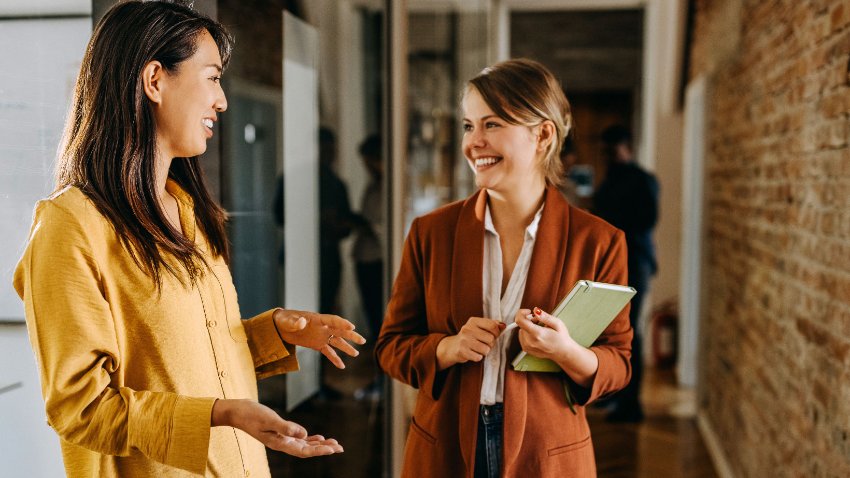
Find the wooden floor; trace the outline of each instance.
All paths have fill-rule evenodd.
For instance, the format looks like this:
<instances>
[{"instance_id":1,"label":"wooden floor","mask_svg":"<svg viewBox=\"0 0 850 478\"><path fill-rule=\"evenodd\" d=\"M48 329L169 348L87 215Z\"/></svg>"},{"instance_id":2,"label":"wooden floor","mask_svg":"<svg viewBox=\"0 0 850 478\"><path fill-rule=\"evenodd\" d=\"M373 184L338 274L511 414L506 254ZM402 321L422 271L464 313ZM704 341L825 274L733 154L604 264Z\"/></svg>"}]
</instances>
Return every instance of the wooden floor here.
<instances>
[{"instance_id":1,"label":"wooden floor","mask_svg":"<svg viewBox=\"0 0 850 478\"><path fill-rule=\"evenodd\" d=\"M602 478L638 478L677 477L712 478L717 476L696 425L693 392L675 387L672 372L648 370L643 396L647 418L642 424L609 424L604 421L605 410L592 409L588 412L597 458L598 476ZM284 417L304 425L310 433L318 433L338 439L346 450L340 455L303 460L270 451L269 460L273 477L366 478L380 478L383 459L383 402L355 401L352 396L354 391L370 381L374 372L374 362L364 350L359 360L347 360L348 367L345 371L329 370L325 380L344 393L343 398L334 400L312 399ZM267 397L272 386L266 386Z\"/></svg>"},{"instance_id":2,"label":"wooden floor","mask_svg":"<svg viewBox=\"0 0 850 478\"><path fill-rule=\"evenodd\" d=\"M680 390L675 386L672 371L648 371L643 390L643 400L647 418L641 424L611 424L604 421L605 410L591 409L588 413L597 458L598 476L608 478L645 478L668 477L713 478L717 476L696 424L695 415L695 398L692 391Z\"/></svg>"},{"instance_id":3,"label":"wooden floor","mask_svg":"<svg viewBox=\"0 0 850 478\"><path fill-rule=\"evenodd\" d=\"M313 398L289 413L284 412L280 404L273 403L273 385L267 386L260 382L261 401L273 407L285 418L303 425L310 434L318 434L337 439L345 449L344 453L331 456L306 459L298 459L269 449L268 454L272 476L276 478L382 478L383 452L384 400L372 401L356 401L353 396L356 390L369 384L375 375L377 368L371 349L367 347L358 347L361 353L356 360L345 356L346 369L338 370L323 359L325 382L342 393L342 397L337 399Z\"/></svg>"}]
</instances>

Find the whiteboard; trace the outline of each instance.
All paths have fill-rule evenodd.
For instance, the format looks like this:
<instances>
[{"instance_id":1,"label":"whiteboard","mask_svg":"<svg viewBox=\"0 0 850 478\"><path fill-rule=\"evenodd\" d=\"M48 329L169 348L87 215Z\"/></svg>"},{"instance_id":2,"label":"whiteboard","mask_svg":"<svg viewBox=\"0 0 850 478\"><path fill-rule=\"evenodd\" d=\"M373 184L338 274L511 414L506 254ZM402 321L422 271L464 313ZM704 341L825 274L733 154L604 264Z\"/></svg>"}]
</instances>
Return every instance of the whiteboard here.
<instances>
[{"instance_id":1,"label":"whiteboard","mask_svg":"<svg viewBox=\"0 0 850 478\"><path fill-rule=\"evenodd\" d=\"M290 309L317 311L319 306L319 242L318 140L319 118L318 53L319 47L317 30L289 13L283 12L283 124L284 230L285 308ZM304 347L298 347L296 352L300 367L300 372L286 374L288 411L319 390L320 355L317 351Z\"/></svg>"},{"instance_id":2,"label":"whiteboard","mask_svg":"<svg viewBox=\"0 0 850 478\"><path fill-rule=\"evenodd\" d=\"M0 321L24 321L23 304L11 286L15 266L26 245L34 204L53 190L53 170L55 156L82 57L92 29L90 17L65 19L0 20L0 45L7 45L0 49L0 232Z\"/></svg>"}]
</instances>

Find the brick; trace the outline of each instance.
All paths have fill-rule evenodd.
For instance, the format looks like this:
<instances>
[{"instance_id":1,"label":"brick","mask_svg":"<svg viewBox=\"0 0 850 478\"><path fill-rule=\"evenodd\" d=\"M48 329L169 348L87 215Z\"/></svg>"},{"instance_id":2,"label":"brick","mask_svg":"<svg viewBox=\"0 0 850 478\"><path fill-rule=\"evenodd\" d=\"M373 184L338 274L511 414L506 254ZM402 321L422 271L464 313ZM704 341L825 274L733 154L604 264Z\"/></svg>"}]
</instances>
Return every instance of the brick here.
<instances>
[{"instance_id":1,"label":"brick","mask_svg":"<svg viewBox=\"0 0 850 478\"><path fill-rule=\"evenodd\" d=\"M807 320L798 320L796 323L797 329L808 342L813 346L817 348L832 360L842 363L845 361L850 353L850 343L843 339L834 336L827 331Z\"/></svg>"},{"instance_id":2,"label":"brick","mask_svg":"<svg viewBox=\"0 0 850 478\"><path fill-rule=\"evenodd\" d=\"M840 119L829 123L826 144L825 146L829 148L843 148L847 146L848 142L848 133L850 133L850 123L845 119Z\"/></svg>"},{"instance_id":3,"label":"brick","mask_svg":"<svg viewBox=\"0 0 850 478\"><path fill-rule=\"evenodd\" d=\"M849 476L850 464L850 384L850 340L850 86L847 69L850 58L850 4L845 1L816 0L748 1L699 1L692 52L694 72L711 72L713 95L708 113L707 153L705 174L707 235L706 283L709 298L705 321L714 333L702 341L704 382L698 401L715 424L734 471L741 476L762 476L767 469L779 476ZM729 60L725 35L734 27L730 8L740 8L740 50ZM782 391L789 400L775 399Z\"/></svg>"},{"instance_id":4,"label":"brick","mask_svg":"<svg viewBox=\"0 0 850 478\"><path fill-rule=\"evenodd\" d=\"M833 119L844 115L850 112L850 94L846 91L839 90L838 91L822 98L819 100L817 108L824 118L829 119Z\"/></svg>"},{"instance_id":5,"label":"brick","mask_svg":"<svg viewBox=\"0 0 850 478\"><path fill-rule=\"evenodd\" d=\"M850 8L847 7L844 2L839 1L834 4L831 12L830 13L831 29L833 32L837 32L846 26L850 21Z\"/></svg>"}]
</instances>

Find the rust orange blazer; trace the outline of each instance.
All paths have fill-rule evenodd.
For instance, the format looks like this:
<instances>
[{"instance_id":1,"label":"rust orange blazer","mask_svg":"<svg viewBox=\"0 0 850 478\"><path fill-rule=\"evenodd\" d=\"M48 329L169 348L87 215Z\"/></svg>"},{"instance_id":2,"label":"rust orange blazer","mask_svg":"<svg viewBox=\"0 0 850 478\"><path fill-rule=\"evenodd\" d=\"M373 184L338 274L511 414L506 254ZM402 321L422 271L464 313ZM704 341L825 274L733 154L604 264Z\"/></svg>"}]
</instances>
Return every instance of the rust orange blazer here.
<instances>
[{"instance_id":1,"label":"rust orange blazer","mask_svg":"<svg viewBox=\"0 0 850 478\"><path fill-rule=\"evenodd\" d=\"M376 347L379 365L392 377L419 389L404 453L403 477L473 477L479 401L483 372L482 363L459 364L438 372L435 353L438 342L448 335L457 334L469 317L483 315L482 275L486 192L479 191L465 201L453 203L414 220L406 240L402 260ZM584 405L624 387L632 375L629 362L633 332L629 324L627 306L591 348L599 358L599 367L591 388L582 388L564 374L506 372L504 395L503 477L581 477L596 476L595 461ZM585 279L620 284L627 282L627 253L624 233L600 219L569 205L556 188L548 187L545 194L545 205L539 227L525 291L521 302L523 309L538 306L550 311L578 280ZM564 384L568 383L578 403L576 415L570 411L565 397ZM510 360L521 350L515 333L507 355Z\"/></svg>"}]
</instances>

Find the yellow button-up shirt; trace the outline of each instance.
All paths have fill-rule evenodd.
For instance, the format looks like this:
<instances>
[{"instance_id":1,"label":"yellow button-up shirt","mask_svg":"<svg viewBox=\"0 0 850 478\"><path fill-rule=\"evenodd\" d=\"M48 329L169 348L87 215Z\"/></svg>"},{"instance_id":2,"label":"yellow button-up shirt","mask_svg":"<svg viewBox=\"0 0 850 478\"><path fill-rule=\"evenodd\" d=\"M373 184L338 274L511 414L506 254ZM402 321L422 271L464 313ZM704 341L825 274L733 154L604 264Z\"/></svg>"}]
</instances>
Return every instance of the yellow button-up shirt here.
<instances>
[{"instance_id":1,"label":"yellow button-up shirt","mask_svg":"<svg viewBox=\"0 0 850 478\"><path fill-rule=\"evenodd\" d=\"M111 224L79 189L71 187L37 204L28 246L15 272L14 286L24 302L29 337L38 363L48 422L58 433L68 477L176 477L203 474L210 476L270 476L264 446L240 430L228 427L210 427L211 409L216 398L257 398L256 379L298 369L293 346L283 342L275 329L270 311L245 321L241 319L231 275L222 258L213 256L203 234L196 232L192 198L171 180L166 188L178 201L183 234L194 241L211 267L194 286L185 285L165 271L161 291L123 247Z\"/></svg>"}]
</instances>

